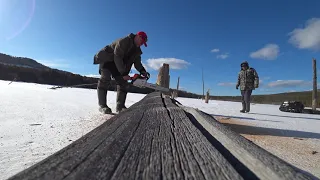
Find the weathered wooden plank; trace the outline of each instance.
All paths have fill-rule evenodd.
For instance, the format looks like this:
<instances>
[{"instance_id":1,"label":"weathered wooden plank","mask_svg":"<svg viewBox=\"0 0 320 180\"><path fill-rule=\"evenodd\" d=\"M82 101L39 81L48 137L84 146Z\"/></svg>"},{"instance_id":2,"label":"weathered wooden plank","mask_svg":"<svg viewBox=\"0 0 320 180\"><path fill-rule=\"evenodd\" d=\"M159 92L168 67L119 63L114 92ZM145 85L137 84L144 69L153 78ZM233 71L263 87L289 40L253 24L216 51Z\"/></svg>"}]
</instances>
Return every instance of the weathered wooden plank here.
<instances>
[{"instance_id":1,"label":"weathered wooden plank","mask_svg":"<svg viewBox=\"0 0 320 180\"><path fill-rule=\"evenodd\" d=\"M181 133L180 131L173 126L173 119L170 118L166 108L163 106L148 105L148 109L146 109L140 123L143 124L138 127L126 150L111 177L105 174L103 177L114 179L179 179L183 178L194 179L243 179L237 175L236 171L232 171L233 167L226 162L225 161L223 167L219 163L224 158L216 159L202 156L204 164L206 164L205 168L213 170L211 172L204 174L201 170L200 164L196 160L192 152L189 152L192 147L189 141L175 137ZM79 167L79 172L77 171L72 172L68 178L74 174L75 175L72 179L97 179L97 173L81 173L84 171ZM80 166L90 167L86 171L91 172L95 168L100 166L98 160L89 164L82 163ZM220 173L225 171L230 173ZM183 125L181 129L186 128ZM176 122L179 124L182 122Z\"/></svg>"},{"instance_id":2,"label":"weathered wooden plank","mask_svg":"<svg viewBox=\"0 0 320 180\"><path fill-rule=\"evenodd\" d=\"M219 151L223 154L226 154L226 149L236 158L244 165L250 169L259 179L268 179L272 180L277 179L286 179L290 180L295 179L319 179L312 175L301 170L293 166L277 157L236 133L229 128L225 126L217 121L211 116L203 112L189 107L179 106L184 109L188 115L189 119L193 121L197 127L205 133L210 134L213 139L220 144L220 150L221 148L225 151ZM218 148L219 144L216 144L217 149Z\"/></svg>"},{"instance_id":3,"label":"weathered wooden plank","mask_svg":"<svg viewBox=\"0 0 320 180\"><path fill-rule=\"evenodd\" d=\"M243 179L235 169L207 139L191 122L183 110L183 109L177 106L172 103L171 99L167 98L164 101L171 118L173 122L172 122L175 129L174 134L177 141L177 145L179 148L179 154L184 155L185 161L187 161L191 169L195 168L196 172L201 172L202 176L195 177L195 179Z\"/></svg>"},{"instance_id":4,"label":"weathered wooden plank","mask_svg":"<svg viewBox=\"0 0 320 180\"><path fill-rule=\"evenodd\" d=\"M177 106L171 99L163 98L159 92L149 94L124 112L117 115L78 140L42 161L9 179L88 179L92 180L99 179L227 179L309 179L305 174L299 172L260 148L237 134L233 132L206 115L183 106Z\"/></svg>"},{"instance_id":5,"label":"weathered wooden plank","mask_svg":"<svg viewBox=\"0 0 320 180\"><path fill-rule=\"evenodd\" d=\"M135 154L141 147L139 140L133 137L145 132L138 129L144 128L146 124L142 124L145 118L143 118L146 111L143 107L141 110L133 111L130 114L130 118L135 118L136 120L135 126L131 125L127 132L119 132L116 137L112 144L103 144L97 147L96 151L89 155L86 161L79 165L79 167L72 172L66 179L116 179L117 173L119 176L119 169L124 168L123 174L120 174L121 177L127 175L127 178L132 178L135 174L135 163L137 158ZM147 108L154 109L161 106L159 105L152 105ZM133 116L131 114L141 114L141 117Z\"/></svg>"},{"instance_id":6,"label":"weathered wooden plank","mask_svg":"<svg viewBox=\"0 0 320 180\"><path fill-rule=\"evenodd\" d=\"M90 162L91 158L101 158L98 156L109 158L109 169L107 170L113 171L115 167L110 165L118 162L113 158L120 153L125 150L123 146L128 139L133 134L134 130L138 125L143 115L143 110L149 107L147 103L143 106L141 105L140 109L136 109L135 112L128 108L128 112L121 114L115 116L100 126L81 138L54 154L33 166L18 174L9 179L64 179L74 171L80 171L87 172L88 167L81 168L83 163ZM150 95L151 99L154 99L154 105L163 106L160 95L156 96ZM104 172L106 171L100 167L97 167L93 165L94 171L87 173L97 176L94 178L99 179L99 175L95 174L95 171ZM100 146L106 147L109 152L105 152L102 155ZM106 175L104 178L109 179ZM150 99L146 98L147 102Z\"/></svg>"}]
</instances>

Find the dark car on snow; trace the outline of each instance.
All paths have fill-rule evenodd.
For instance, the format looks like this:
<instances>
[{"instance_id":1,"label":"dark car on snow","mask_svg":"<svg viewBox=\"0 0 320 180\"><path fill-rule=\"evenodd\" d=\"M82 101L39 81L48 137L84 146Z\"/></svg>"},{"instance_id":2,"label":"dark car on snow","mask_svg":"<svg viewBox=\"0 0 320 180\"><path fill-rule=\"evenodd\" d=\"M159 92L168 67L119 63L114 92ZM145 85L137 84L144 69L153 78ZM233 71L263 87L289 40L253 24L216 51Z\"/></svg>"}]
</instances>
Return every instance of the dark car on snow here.
<instances>
[{"instance_id":1,"label":"dark car on snow","mask_svg":"<svg viewBox=\"0 0 320 180\"><path fill-rule=\"evenodd\" d=\"M289 112L302 113L304 109L304 106L302 102L296 101L285 101L280 105L279 110L285 112Z\"/></svg>"}]
</instances>

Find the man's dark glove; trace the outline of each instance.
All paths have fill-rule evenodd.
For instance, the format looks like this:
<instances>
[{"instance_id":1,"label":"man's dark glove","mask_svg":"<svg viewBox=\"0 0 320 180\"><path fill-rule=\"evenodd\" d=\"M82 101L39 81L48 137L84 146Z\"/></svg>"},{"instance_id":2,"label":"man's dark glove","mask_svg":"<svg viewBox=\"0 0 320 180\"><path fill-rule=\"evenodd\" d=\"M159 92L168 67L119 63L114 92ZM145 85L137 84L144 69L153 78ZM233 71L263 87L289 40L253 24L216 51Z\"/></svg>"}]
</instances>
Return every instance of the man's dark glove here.
<instances>
[{"instance_id":1,"label":"man's dark glove","mask_svg":"<svg viewBox=\"0 0 320 180\"><path fill-rule=\"evenodd\" d=\"M240 88L238 87L240 86L236 85L236 89Z\"/></svg>"},{"instance_id":2,"label":"man's dark glove","mask_svg":"<svg viewBox=\"0 0 320 180\"><path fill-rule=\"evenodd\" d=\"M141 73L141 75L148 79L150 78L150 73L144 71L144 72Z\"/></svg>"}]
</instances>

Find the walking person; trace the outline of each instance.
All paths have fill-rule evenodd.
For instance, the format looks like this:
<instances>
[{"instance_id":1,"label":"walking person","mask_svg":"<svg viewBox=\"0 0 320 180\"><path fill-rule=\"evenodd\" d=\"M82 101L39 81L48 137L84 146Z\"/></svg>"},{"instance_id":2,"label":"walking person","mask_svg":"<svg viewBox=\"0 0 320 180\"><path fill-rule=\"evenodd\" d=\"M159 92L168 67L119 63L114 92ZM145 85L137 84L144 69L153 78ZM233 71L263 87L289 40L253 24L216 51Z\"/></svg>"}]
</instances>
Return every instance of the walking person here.
<instances>
[{"instance_id":1,"label":"walking person","mask_svg":"<svg viewBox=\"0 0 320 180\"><path fill-rule=\"evenodd\" d=\"M142 64L141 59L142 51L140 46L145 45L143 46L147 47L147 42L148 38L146 32L140 31L135 34L131 33L128 35L120 38L108 45L103 48L94 56L94 60L93 64L99 64L99 70L100 78L98 82L97 90L99 109L100 112L107 114L111 114L112 110L108 107L107 102L107 93L108 89L111 84L112 76L115 80L117 85L116 112L119 112L126 108L125 103L129 85L128 80L130 80L130 76L128 75L133 65L137 71L139 71L141 75L150 78L150 74L146 70Z\"/></svg>"},{"instance_id":2,"label":"walking person","mask_svg":"<svg viewBox=\"0 0 320 180\"><path fill-rule=\"evenodd\" d=\"M252 91L259 87L259 78L258 74L254 68L250 67L247 61L245 61L241 63L241 69L239 73L238 74L238 81L237 79L236 89L240 88L242 99L241 97L242 103L242 110L239 111L243 113L248 112L250 112L250 107Z\"/></svg>"}]
</instances>

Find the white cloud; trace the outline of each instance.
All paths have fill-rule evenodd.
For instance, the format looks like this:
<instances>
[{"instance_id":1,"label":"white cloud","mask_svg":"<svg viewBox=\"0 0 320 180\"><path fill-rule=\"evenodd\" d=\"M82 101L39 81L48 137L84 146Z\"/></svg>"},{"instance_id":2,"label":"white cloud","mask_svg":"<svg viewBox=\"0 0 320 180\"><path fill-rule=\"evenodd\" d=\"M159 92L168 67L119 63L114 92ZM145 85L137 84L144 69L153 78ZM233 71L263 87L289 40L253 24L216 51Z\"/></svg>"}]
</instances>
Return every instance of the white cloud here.
<instances>
[{"instance_id":1,"label":"white cloud","mask_svg":"<svg viewBox=\"0 0 320 180\"><path fill-rule=\"evenodd\" d=\"M221 51L218 49L212 49L211 52L214 53Z\"/></svg>"},{"instance_id":2,"label":"white cloud","mask_svg":"<svg viewBox=\"0 0 320 180\"><path fill-rule=\"evenodd\" d=\"M95 74L89 74L87 75L83 75L86 77L99 78L100 78L101 75L97 74L99 75ZM130 76L133 76L136 72L132 73L127 74Z\"/></svg>"},{"instance_id":3,"label":"white cloud","mask_svg":"<svg viewBox=\"0 0 320 180\"><path fill-rule=\"evenodd\" d=\"M275 91L277 90L273 89L259 88L258 90L262 92L269 92L267 93L273 92L277 92Z\"/></svg>"},{"instance_id":4,"label":"white cloud","mask_svg":"<svg viewBox=\"0 0 320 180\"><path fill-rule=\"evenodd\" d=\"M136 74L141 74L137 71L135 72L130 72L128 75L132 77L133 76Z\"/></svg>"},{"instance_id":5,"label":"white cloud","mask_svg":"<svg viewBox=\"0 0 320 180\"><path fill-rule=\"evenodd\" d=\"M306 26L303 28L297 28L295 29L291 32L288 34L292 37L289 38L289 43L300 49L305 49L320 50L320 18L311 18L313 19L309 19L306 23Z\"/></svg>"},{"instance_id":6,"label":"white cloud","mask_svg":"<svg viewBox=\"0 0 320 180\"><path fill-rule=\"evenodd\" d=\"M312 84L313 83L309 81L299 80L279 80L271 82L266 86L273 88L283 88L296 87L307 86L311 86Z\"/></svg>"},{"instance_id":7,"label":"white cloud","mask_svg":"<svg viewBox=\"0 0 320 180\"><path fill-rule=\"evenodd\" d=\"M142 64L146 70L147 72L148 70L148 66L142 62Z\"/></svg>"},{"instance_id":8,"label":"white cloud","mask_svg":"<svg viewBox=\"0 0 320 180\"><path fill-rule=\"evenodd\" d=\"M89 74L87 75L83 75L87 77L100 78L100 75L93 74Z\"/></svg>"},{"instance_id":9,"label":"white cloud","mask_svg":"<svg viewBox=\"0 0 320 180\"><path fill-rule=\"evenodd\" d=\"M165 63L169 64L169 68L172 69L182 69L187 68L188 65L190 65L190 63L184 60L173 58L158 58L154 59L148 59L147 62L147 66L152 69L157 70L161 67L162 67L163 63Z\"/></svg>"},{"instance_id":10,"label":"white cloud","mask_svg":"<svg viewBox=\"0 0 320 180\"><path fill-rule=\"evenodd\" d=\"M259 79L259 81L260 87L263 83L263 80L261 79Z\"/></svg>"},{"instance_id":11,"label":"white cloud","mask_svg":"<svg viewBox=\"0 0 320 180\"><path fill-rule=\"evenodd\" d=\"M229 82L221 82L223 83L218 83L219 86L235 86L236 84L237 83Z\"/></svg>"},{"instance_id":12,"label":"white cloud","mask_svg":"<svg viewBox=\"0 0 320 180\"><path fill-rule=\"evenodd\" d=\"M279 46L275 44L268 44L266 45L262 48L254 52L251 52L250 55L251 58L260 59L269 60L273 60L277 58L279 54L280 50L279 51Z\"/></svg>"},{"instance_id":13,"label":"white cloud","mask_svg":"<svg viewBox=\"0 0 320 180\"><path fill-rule=\"evenodd\" d=\"M216 58L221 59L225 59L229 57L229 54L227 53L219 55L217 55Z\"/></svg>"},{"instance_id":14,"label":"white cloud","mask_svg":"<svg viewBox=\"0 0 320 180\"><path fill-rule=\"evenodd\" d=\"M237 84L234 82L222 82L217 84L219 85L217 86L224 86L231 87L229 86L234 86ZM263 80L259 80L260 87L263 83Z\"/></svg>"},{"instance_id":15,"label":"white cloud","mask_svg":"<svg viewBox=\"0 0 320 180\"><path fill-rule=\"evenodd\" d=\"M146 70L147 72L149 68L148 65L142 62L141 62L143 66ZM134 63L131 68L132 71L134 71L139 72L137 71L136 70L134 66Z\"/></svg>"},{"instance_id":16,"label":"white cloud","mask_svg":"<svg viewBox=\"0 0 320 180\"><path fill-rule=\"evenodd\" d=\"M57 59L53 60L38 60L36 61L46 66L53 68L65 68L70 67L70 64L66 63L66 60L60 59Z\"/></svg>"}]
</instances>

